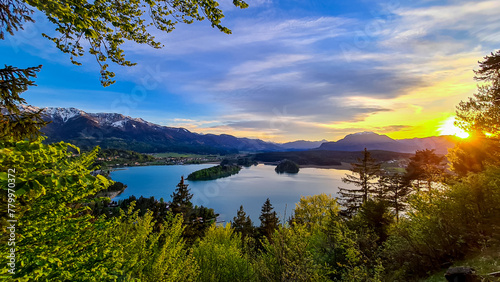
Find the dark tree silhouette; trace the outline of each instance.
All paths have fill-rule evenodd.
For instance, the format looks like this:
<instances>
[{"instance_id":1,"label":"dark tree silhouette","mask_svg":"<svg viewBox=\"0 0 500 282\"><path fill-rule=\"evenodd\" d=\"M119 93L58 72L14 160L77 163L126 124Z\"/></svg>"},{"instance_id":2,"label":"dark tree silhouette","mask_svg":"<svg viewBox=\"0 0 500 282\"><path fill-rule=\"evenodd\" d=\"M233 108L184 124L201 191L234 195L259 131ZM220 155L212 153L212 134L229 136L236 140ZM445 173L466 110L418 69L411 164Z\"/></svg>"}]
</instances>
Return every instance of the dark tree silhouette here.
<instances>
[{"instance_id":1,"label":"dark tree silhouette","mask_svg":"<svg viewBox=\"0 0 500 282\"><path fill-rule=\"evenodd\" d=\"M171 205L171 209L173 213L182 213L185 219L187 217L193 206L190 200L191 200L193 196L188 188L188 184L184 184L184 177L182 176L180 181L175 191L171 196L172 200Z\"/></svg>"},{"instance_id":2,"label":"dark tree silhouette","mask_svg":"<svg viewBox=\"0 0 500 282\"><path fill-rule=\"evenodd\" d=\"M398 173L388 174L384 175L380 178L379 183L381 192L379 195L379 200L384 201L388 204L389 207L393 208L396 217L396 221L399 222L399 216L401 212L405 211L407 207L406 203L408 197L412 191L411 187L410 187L402 174Z\"/></svg>"},{"instance_id":3,"label":"dark tree silhouette","mask_svg":"<svg viewBox=\"0 0 500 282\"><path fill-rule=\"evenodd\" d=\"M375 181L379 176L381 172L380 167L380 163L373 159L365 147L363 154L363 157L358 159L358 163L352 163L352 174L347 174L341 179L345 183L352 184L357 187L357 189L339 188L339 192L341 200L340 204L344 207L343 214L351 217L370 197L370 196L376 193L377 182Z\"/></svg>"},{"instance_id":4,"label":"dark tree silhouette","mask_svg":"<svg viewBox=\"0 0 500 282\"><path fill-rule=\"evenodd\" d=\"M33 112L27 111L22 111L19 106L26 103L24 98L20 97L20 94L26 91L29 86L35 86L34 82L30 79L36 77L36 72L40 71L41 66L24 69L20 69L10 66L0 69L0 139L4 140L19 141L27 138L33 140L41 134L39 129L47 124L42 118L42 110Z\"/></svg>"},{"instance_id":5,"label":"dark tree silhouette","mask_svg":"<svg viewBox=\"0 0 500 282\"><path fill-rule=\"evenodd\" d=\"M253 231L254 229L253 224L249 216L247 216L244 210L242 204L237 212L237 216L233 218L232 226L234 230L241 233L243 239L249 236L253 236Z\"/></svg>"},{"instance_id":6,"label":"dark tree silhouette","mask_svg":"<svg viewBox=\"0 0 500 282\"><path fill-rule=\"evenodd\" d=\"M500 138L500 49L491 55L484 57L484 60L479 62L479 70L475 71L475 80L487 83L478 87L478 92L467 101L462 101L457 107L457 125L469 133L487 133L492 137Z\"/></svg>"},{"instance_id":7,"label":"dark tree silhouette","mask_svg":"<svg viewBox=\"0 0 500 282\"><path fill-rule=\"evenodd\" d=\"M274 211L269 198L267 198L267 199L263 205L261 210L261 214L259 218L261 222L260 229L261 234L265 236L270 240L273 233L278 227L278 226L280 222L276 212Z\"/></svg>"},{"instance_id":8,"label":"dark tree silhouette","mask_svg":"<svg viewBox=\"0 0 500 282\"><path fill-rule=\"evenodd\" d=\"M414 156L410 158L410 161L406 169L405 179L409 182L415 182L417 189L421 189L421 183L422 181L426 183L426 187L430 194L432 189L432 184L433 182L441 180L444 175L446 167L446 160L445 156L441 156L434 153L434 150L424 149L426 150L417 150Z\"/></svg>"}]
</instances>

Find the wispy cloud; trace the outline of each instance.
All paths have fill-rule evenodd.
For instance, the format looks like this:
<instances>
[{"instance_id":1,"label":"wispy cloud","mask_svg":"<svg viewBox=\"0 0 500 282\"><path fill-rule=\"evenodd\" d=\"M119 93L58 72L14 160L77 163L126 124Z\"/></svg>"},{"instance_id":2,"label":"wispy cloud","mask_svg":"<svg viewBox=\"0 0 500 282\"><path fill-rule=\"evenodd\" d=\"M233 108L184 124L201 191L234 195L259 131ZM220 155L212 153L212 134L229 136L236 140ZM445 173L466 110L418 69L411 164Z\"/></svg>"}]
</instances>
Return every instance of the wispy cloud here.
<instances>
[{"instance_id":1,"label":"wispy cloud","mask_svg":"<svg viewBox=\"0 0 500 282\"><path fill-rule=\"evenodd\" d=\"M500 40L500 1L447 1L393 2L400 5L391 5L385 1L338 2L293 0L286 3L268 0L250 0L251 9L245 10L234 9L230 0L223 0L220 5L227 13L223 23L233 30L233 35L222 34L205 22L179 26L172 34L154 33L166 46L160 50L129 43L124 44L128 58L140 64L133 68L117 68L119 83L105 90L86 86L80 79L74 79L75 90L67 85L58 87L57 70L53 69L53 84L29 96L34 98L36 93L47 100L45 104L84 106L88 109L107 109L117 99L127 104L131 115L145 114L152 121L167 125L184 127L196 132L228 133L282 141L297 139L324 139L335 140L346 134L366 130L388 133L391 137L436 135L434 127L454 112L457 103L471 94L475 87L472 70L480 58L497 48ZM60 65L62 74L71 69L65 57L52 57L52 51L41 52L49 42L38 42L19 42L19 52L39 57L43 63ZM80 75L86 79L96 79L95 67L90 61ZM61 92L71 93L75 98L63 100ZM41 77L42 82L51 80Z\"/></svg>"}]
</instances>

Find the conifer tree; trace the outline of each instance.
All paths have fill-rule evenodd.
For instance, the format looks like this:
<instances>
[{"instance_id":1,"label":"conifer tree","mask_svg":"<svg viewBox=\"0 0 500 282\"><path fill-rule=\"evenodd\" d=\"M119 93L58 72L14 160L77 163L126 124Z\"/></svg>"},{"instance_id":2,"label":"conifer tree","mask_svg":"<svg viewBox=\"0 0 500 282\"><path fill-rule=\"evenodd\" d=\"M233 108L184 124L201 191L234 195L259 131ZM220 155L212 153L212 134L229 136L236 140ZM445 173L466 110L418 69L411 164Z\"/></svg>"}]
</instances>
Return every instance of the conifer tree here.
<instances>
[{"instance_id":1,"label":"conifer tree","mask_svg":"<svg viewBox=\"0 0 500 282\"><path fill-rule=\"evenodd\" d=\"M20 69L10 66L0 69L0 140L20 141L27 138L33 140L40 135L39 129L47 124L42 118L42 110L34 112L24 111L20 109L21 104L26 104L26 100L19 95L24 92L31 86L35 85L31 78L36 77L36 73L41 69L41 66L24 69Z\"/></svg>"},{"instance_id":2,"label":"conifer tree","mask_svg":"<svg viewBox=\"0 0 500 282\"><path fill-rule=\"evenodd\" d=\"M276 229L277 229L280 222L276 212L274 211L269 198L267 198L267 199L263 205L261 210L261 214L259 218L261 222L260 228L261 234L265 236L270 240L273 233Z\"/></svg>"},{"instance_id":3,"label":"conifer tree","mask_svg":"<svg viewBox=\"0 0 500 282\"><path fill-rule=\"evenodd\" d=\"M357 189L339 188L339 193L341 197L341 205L345 208L342 212L348 216L352 216L376 191L377 182L375 181L379 176L381 172L379 163L371 157L370 152L369 153L365 147L362 158L358 158L358 163L352 163L352 174L347 174L341 180L345 183L352 184L357 187Z\"/></svg>"},{"instance_id":4,"label":"conifer tree","mask_svg":"<svg viewBox=\"0 0 500 282\"><path fill-rule=\"evenodd\" d=\"M380 188L379 200L385 201L394 211L396 217L396 221L399 222L399 214L407 208L406 203L408 197L412 190L405 179L403 175L399 173L393 174L388 174L381 177L379 181L379 190Z\"/></svg>"},{"instance_id":5,"label":"conifer tree","mask_svg":"<svg viewBox=\"0 0 500 282\"><path fill-rule=\"evenodd\" d=\"M193 206L190 200L191 200L193 196L188 188L188 184L184 184L184 177L182 176L180 181L175 191L171 196L172 198L171 207L173 214L182 213L185 219Z\"/></svg>"},{"instance_id":6,"label":"conifer tree","mask_svg":"<svg viewBox=\"0 0 500 282\"><path fill-rule=\"evenodd\" d=\"M457 144L456 146L447 156L451 164L451 169L459 175L464 176L470 172L479 172L484 170L486 166L500 162L500 49L495 52L483 58L485 59L479 62L479 69L475 73L475 80L486 83L478 86L478 91L466 101L462 101L457 107L456 113L457 117L456 125L469 133L471 137Z\"/></svg>"},{"instance_id":7,"label":"conifer tree","mask_svg":"<svg viewBox=\"0 0 500 282\"><path fill-rule=\"evenodd\" d=\"M405 177L408 182L416 181L417 189L421 189L421 180L425 183L430 194L432 187L432 182L438 181L444 174L446 168L445 157L435 154L433 150L426 149L424 150L417 150L414 156L410 158L410 162L405 170L407 171Z\"/></svg>"},{"instance_id":8,"label":"conifer tree","mask_svg":"<svg viewBox=\"0 0 500 282\"><path fill-rule=\"evenodd\" d=\"M243 239L248 236L251 236L253 232L253 224L249 216L247 216L244 210L242 205L241 204L240 208L237 213L237 216L233 218L233 221L232 226L234 230L241 233Z\"/></svg>"},{"instance_id":9,"label":"conifer tree","mask_svg":"<svg viewBox=\"0 0 500 282\"><path fill-rule=\"evenodd\" d=\"M462 101L457 107L457 125L469 133L479 132L480 133L487 133L492 137L500 138L500 49L488 56L484 57L484 61L479 62L479 70L475 71L475 80L487 83L478 87L478 92L467 101Z\"/></svg>"}]
</instances>

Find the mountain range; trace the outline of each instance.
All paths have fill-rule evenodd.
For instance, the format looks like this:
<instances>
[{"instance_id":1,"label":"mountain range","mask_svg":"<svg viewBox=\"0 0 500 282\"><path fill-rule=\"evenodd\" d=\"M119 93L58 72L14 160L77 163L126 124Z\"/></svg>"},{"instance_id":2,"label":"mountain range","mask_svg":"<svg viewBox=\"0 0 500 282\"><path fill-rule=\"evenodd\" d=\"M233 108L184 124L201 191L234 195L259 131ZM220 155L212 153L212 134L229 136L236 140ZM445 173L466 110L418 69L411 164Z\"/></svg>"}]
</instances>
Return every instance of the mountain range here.
<instances>
[{"instance_id":1,"label":"mountain range","mask_svg":"<svg viewBox=\"0 0 500 282\"><path fill-rule=\"evenodd\" d=\"M241 152L258 152L312 150L349 151L360 151L366 148L370 150L381 150L405 153L413 153L417 150L426 149L435 149L437 153L446 154L447 149L454 146L456 138L449 136L442 136L396 140L385 135L381 135L371 132L363 132L348 135L336 142L300 140L281 144L267 142L257 139L241 138L225 134L220 135L195 133L183 128L169 127L152 123L139 118L134 118L116 113L88 113L75 108L49 108L44 109L44 119L52 122L41 130L47 137L47 142L54 142L63 141L70 142L84 149L89 149L97 145L103 148L111 148L132 150L145 153L164 152L176 152L210 154L227 154ZM24 110L31 111L39 109L35 107L25 107Z\"/></svg>"},{"instance_id":2,"label":"mountain range","mask_svg":"<svg viewBox=\"0 0 500 282\"><path fill-rule=\"evenodd\" d=\"M360 133L350 134L335 142L328 142L322 143L317 150L346 151L360 151L366 148L369 150L381 150L405 153L413 153L417 150L432 149L437 153L442 155L447 154L448 149L453 147L457 141L457 137L451 136L437 136L422 138L405 139L395 140L385 135L381 135L371 132L362 132Z\"/></svg>"}]
</instances>

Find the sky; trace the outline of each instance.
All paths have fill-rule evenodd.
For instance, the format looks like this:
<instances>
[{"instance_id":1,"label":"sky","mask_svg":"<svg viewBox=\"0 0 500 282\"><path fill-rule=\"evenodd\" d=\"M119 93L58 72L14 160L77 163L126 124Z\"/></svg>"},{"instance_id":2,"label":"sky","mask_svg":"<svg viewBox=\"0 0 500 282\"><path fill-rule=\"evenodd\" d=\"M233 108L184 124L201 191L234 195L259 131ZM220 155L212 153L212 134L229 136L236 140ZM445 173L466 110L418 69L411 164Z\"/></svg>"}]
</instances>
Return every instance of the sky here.
<instances>
[{"instance_id":1,"label":"sky","mask_svg":"<svg viewBox=\"0 0 500 282\"><path fill-rule=\"evenodd\" d=\"M242 10L234 7L229 0L219 1L226 17L222 23L233 31L231 35L221 33L205 21L189 25L181 24L170 34L152 31L165 46L161 49L130 43L124 44L126 58L138 64L133 67L112 66L117 83L105 88L100 85L98 64L88 55L80 59L84 66L72 65L67 54L60 52L52 42L42 37L41 32L52 33L55 27L38 12L34 17L37 23L25 25L25 29L0 41L0 53L4 64L25 67L44 65L33 87L23 94L29 104L40 107L74 107L89 112L115 112L167 126L180 127L199 133L229 134L277 142L300 140L337 140L350 133L371 131L398 139L439 135L454 116L456 104L474 94L477 85L473 78L477 62L500 47L500 1L397 1L367 1L248 0L250 7Z\"/></svg>"}]
</instances>

